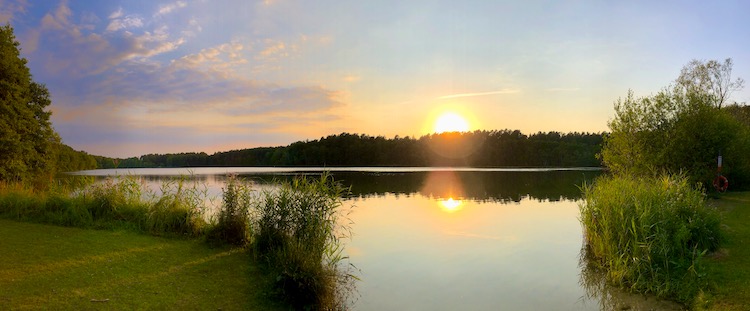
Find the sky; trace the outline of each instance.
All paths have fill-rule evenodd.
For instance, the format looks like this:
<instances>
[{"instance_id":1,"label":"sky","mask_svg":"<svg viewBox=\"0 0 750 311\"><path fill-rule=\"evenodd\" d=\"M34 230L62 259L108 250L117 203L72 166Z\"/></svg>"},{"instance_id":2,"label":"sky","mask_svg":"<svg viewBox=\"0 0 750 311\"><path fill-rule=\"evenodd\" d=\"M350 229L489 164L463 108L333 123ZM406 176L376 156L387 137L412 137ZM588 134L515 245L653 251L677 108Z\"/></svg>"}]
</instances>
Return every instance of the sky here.
<instances>
[{"instance_id":1,"label":"sky","mask_svg":"<svg viewBox=\"0 0 750 311\"><path fill-rule=\"evenodd\" d=\"M35 81L46 84L52 96L52 123L65 144L92 154L119 157L139 156L147 153L212 152L263 146L278 146L345 132L389 137L418 137L432 131L439 116L447 111L465 119L471 130L517 129L528 134L539 132L604 132L614 114L613 103L631 90L638 96L648 96L669 85L690 60L734 59L733 76L750 80L750 1L441 1L392 1L184 0L176 1L130 0L126 1L72 0L0 0L0 23L11 23ZM732 100L750 103L750 87L733 94Z\"/></svg>"}]
</instances>

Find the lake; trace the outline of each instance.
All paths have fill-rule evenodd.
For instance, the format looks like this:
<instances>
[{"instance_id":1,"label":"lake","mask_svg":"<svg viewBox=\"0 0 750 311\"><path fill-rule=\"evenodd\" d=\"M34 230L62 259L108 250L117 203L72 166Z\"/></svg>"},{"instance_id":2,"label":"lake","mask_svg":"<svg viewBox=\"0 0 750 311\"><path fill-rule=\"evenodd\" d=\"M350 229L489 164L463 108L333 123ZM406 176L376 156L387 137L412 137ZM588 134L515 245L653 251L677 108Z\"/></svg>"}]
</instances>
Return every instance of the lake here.
<instances>
[{"instance_id":1,"label":"lake","mask_svg":"<svg viewBox=\"0 0 750 311\"><path fill-rule=\"evenodd\" d=\"M351 262L360 270L354 310L595 310L628 307L635 309L674 309L672 304L622 292L603 285L595 273L583 268L580 260L584 234L578 219L579 186L601 174L597 168L548 169L400 168L223 168L166 169L127 169L82 171L73 174L97 176L138 175L155 190L164 180L184 175L206 186L208 195L219 196L227 174L232 173L253 182L258 190L269 187L274 179L286 179L299 174L316 175L328 171L346 186L351 186L351 195L344 199L345 208L351 208L353 238L345 246Z\"/></svg>"}]
</instances>

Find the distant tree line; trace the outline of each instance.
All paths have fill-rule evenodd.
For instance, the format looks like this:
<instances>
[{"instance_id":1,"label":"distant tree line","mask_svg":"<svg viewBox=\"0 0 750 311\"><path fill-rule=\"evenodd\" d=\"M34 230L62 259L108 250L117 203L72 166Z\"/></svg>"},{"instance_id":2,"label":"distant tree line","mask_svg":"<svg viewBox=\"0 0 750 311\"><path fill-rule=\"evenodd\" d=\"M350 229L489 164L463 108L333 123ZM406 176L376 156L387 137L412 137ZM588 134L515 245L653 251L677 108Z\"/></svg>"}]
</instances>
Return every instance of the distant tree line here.
<instances>
[{"instance_id":1,"label":"distant tree line","mask_svg":"<svg viewBox=\"0 0 750 311\"><path fill-rule=\"evenodd\" d=\"M317 140L296 142L283 147L263 147L219 152L211 155L201 153L151 154L124 159L97 157L98 167L103 168L230 166L459 166L482 167L593 167L602 166L596 155L600 152L604 133L577 133L541 132L527 136L517 130L454 132L426 135L419 138L397 136L391 139L380 136L344 133L321 138Z\"/></svg>"}]
</instances>

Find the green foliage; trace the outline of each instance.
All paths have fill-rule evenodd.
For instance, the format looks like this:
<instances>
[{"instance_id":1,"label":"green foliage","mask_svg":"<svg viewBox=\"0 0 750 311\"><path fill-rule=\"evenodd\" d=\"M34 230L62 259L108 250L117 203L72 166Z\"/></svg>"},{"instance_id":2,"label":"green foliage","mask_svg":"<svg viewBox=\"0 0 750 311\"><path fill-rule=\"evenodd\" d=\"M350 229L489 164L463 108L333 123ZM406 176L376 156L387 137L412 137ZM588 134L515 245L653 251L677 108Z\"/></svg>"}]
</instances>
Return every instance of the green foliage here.
<instances>
[{"instance_id":1,"label":"green foliage","mask_svg":"<svg viewBox=\"0 0 750 311\"><path fill-rule=\"evenodd\" d=\"M353 276L340 270L339 263L344 259L341 254L341 238L348 234L348 227L342 227L341 210L341 197L345 190L328 175L324 174L319 180L310 180L302 177L283 183L279 189L263 192L263 199L257 202L254 218L254 231L253 248L257 257L268 264L275 273L278 285L287 299L298 308L331 309L345 309L343 298L338 295L337 288L353 280Z\"/></svg>"},{"instance_id":2,"label":"green foliage","mask_svg":"<svg viewBox=\"0 0 750 311\"><path fill-rule=\"evenodd\" d=\"M736 103L735 104L729 105L723 108L731 115L746 127L750 128L750 107L745 104L740 105Z\"/></svg>"},{"instance_id":3,"label":"green foliage","mask_svg":"<svg viewBox=\"0 0 750 311\"><path fill-rule=\"evenodd\" d=\"M139 179L131 176L115 178L109 178L103 181L86 184L81 188L72 189L65 186L53 187L45 192L17 184L0 183L0 216L16 219L87 228L126 228L158 235L200 236L207 225L203 218L203 201L205 194L196 184L191 187L184 186L182 180L169 182L162 186L162 194L158 196L151 192L145 191Z\"/></svg>"},{"instance_id":4,"label":"green foliage","mask_svg":"<svg viewBox=\"0 0 750 311\"><path fill-rule=\"evenodd\" d=\"M27 60L20 56L19 42L15 39L12 26L0 26L0 95L0 181L19 182L30 183L37 187L45 187L57 172L71 171L97 168L94 158L84 152L79 152L62 143L52 127L50 120L51 111L46 110L51 103L50 93L45 86L34 81L27 66Z\"/></svg>"},{"instance_id":5,"label":"green foliage","mask_svg":"<svg viewBox=\"0 0 750 311\"><path fill-rule=\"evenodd\" d=\"M205 211L205 206L204 201L207 196L207 187L200 187L197 183L188 184L187 180L181 177L162 184L161 189L161 195L149 208L146 226L150 232L157 234L162 232L175 233L182 235L193 236L199 236L208 225L203 218Z\"/></svg>"},{"instance_id":6,"label":"green foliage","mask_svg":"<svg viewBox=\"0 0 750 311\"><path fill-rule=\"evenodd\" d=\"M720 219L717 211L706 206L703 193L692 188L687 178L682 176L642 177L616 176L599 178L594 184L583 187L584 201L580 204L581 220L586 233L586 248L593 264L606 271L606 278L609 282L638 292L653 293L659 296L672 298L683 303L690 303L707 285L703 258L706 253L717 249L721 240Z\"/></svg>"},{"instance_id":7,"label":"green foliage","mask_svg":"<svg viewBox=\"0 0 750 311\"><path fill-rule=\"evenodd\" d=\"M87 207L93 219L120 220L131 221L137 224L141 224L145 223L147 205L143 201L143 190L139 180L134 177L123 177L121 178L108 178L102 182L95 183L81 190L77 197L80 198Z\"/></svg>"},{"instance_id":8,"label":"green foliage","mask_svg":"<svg viewBox=\"0 0 750 311\"><path fill-rule=\"evenodd\" d=\"M27 60L20 56L19 42L15 38L12 27L8 24L0 27L0 95L0 181L41 183L49 181L56 171L55 166L55 144L59 143L60 139L54 131L49 120L51 113L46 110L51 102L49 93L45 86L34 82L26 64Z\"/></svg>"},{"instance_id":9,"label":"green foliage","mask_svg":"<svg viewBox=\"0 0 750 311\"><path fill-rule=\"evenodd\" d=\"M249 211L252 205L251 188L249 184L241 182L236 176L230 175L226 183L226 187L223 191L223 201L217 217L216 223L207 235L208 239L214 241L218 241L240 246L244 246L249 243L251 227L249 221Z\"/></svg>"},{"instance_id":10,"label":"green foliage","mask_svg":"<svg viewBox=\"0 0 750 311\"><path fill-rule=\"evenodd\" d=\"M636 98L631 91L626 98L618 100L615 104L615 118L609 122L611 133L605 137L601 157L605 165L616 174L653 175L664 172L673 173L683 172L687 174L691 182L699 182L709 187L717 171L717 157L721 154L724 160L724 175L736 183L732 182L732 187L747 185L750 178L750 159L746 156L750 148L750 127L745 126L727 110L713 107L713 95L698 92L697 89L687 89L676 87L672 89L665 89L653 96Z\"/></svg>"},{"instance_id":11,"label":"green foliage","mask_svg":"<svg viewBox=\"0 0 750 311\"><path fill-rule=\"evenodd\" d=\"M730 180L730 185L731 189L750 189L750 157L746 156L750 153L750 106L733 104L726 106L721 109L742 125L736 136L736 140L732 142L730 149L727 153L728 157L724 157L725 164L723 170Z\"/></svg>"},{"instance_id":12,"label":"green foliage","mask_svg":"<svg viewBox=\"0 0 750 311\"><path fill-rule=\"evenodd\" d=\"M83 151L77 151L70 147L61 143L56 144L56 152L57 156L56 160L58 172L69 172L94 169L97 169L97 163L95 157Z\"/></svg>"}]
</instances>

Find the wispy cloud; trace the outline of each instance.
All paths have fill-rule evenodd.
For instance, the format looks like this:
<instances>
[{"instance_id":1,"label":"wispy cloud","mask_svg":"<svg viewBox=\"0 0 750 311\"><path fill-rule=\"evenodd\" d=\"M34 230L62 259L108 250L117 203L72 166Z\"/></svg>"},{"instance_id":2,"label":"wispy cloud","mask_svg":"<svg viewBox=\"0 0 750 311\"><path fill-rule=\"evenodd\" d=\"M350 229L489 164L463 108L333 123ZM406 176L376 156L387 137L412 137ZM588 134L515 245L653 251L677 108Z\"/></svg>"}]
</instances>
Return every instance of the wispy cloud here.
<instances>
[{"instance_id":1,"label":"wispy cloud","mask_svg":"<svg viewBox=\"0 0 750 311\"><path fill-rule=\"evenodd\" d=\"M142 29L140 34L129 31L113 32L119 30L144 27L145 21L137 17L125 15L119 10L111 14L109 23L104 33L98 33L91 31L92 27L77 24L71 21L72 12L63 1L54 12L46 14L42 19L40 27L31 31L28 36L29 40L27 44L33 54L31 56L45 65L45 73L51 74L51 80L61 76L66 80L76 77L82 77L103 72L127 61L148 58L174 50L185 42L185 38L172 36L167 27L163 25L152 29ZM40 44L44 45L44 49L36 50Z\"/></svg>"},{"instance_id":2,"label":"wispy cloud","mask_svg":"<svg viewBox=\"0 0 750 311\"><path fill-rule=\"evenodd\" d=\"M122 8L121 7L117 9L117 10L110 14L108 18L111 19L116 19L122 17L124 13Z\"/></svg>"},{"instance_id":3,"label":"wispy cloud","mask_svg":"<svg viewBox=\"0 0 750 311\"><path fill-rule=\"evenodd\" d=\"M448 99L465 97L486 96L490 95L507 94L511 94L518 93L521 91L517 89L502 89L500 90L484 92L463 93L446 95L438 97L438 99Z\"/></svg>"},{"instance_id":4,"label":"wispy cloud","mask_svg":"<svg viewBox=\"0 0 750 311\"><path fill-rule=\"evenodd\" d=\"M178 1L166 5L162 5L154 15L156 17L165 15L170 13L177 9L184 8L188 5L185 1Z\"/></svg>"},{"instance_id":5,"label":"wispy cloud","mask_svg":"<svg viewBox=\"0 0 750 311\"><path fill-rule=\"evenodd\" d=\"M106 32L114 32L120 30L130 29L135 28L139 28L144 26L143 19L137 16L130 15L120 18L116 18L112 19L106 28Z\"/></svg>"},{"instance_id":6,"label":"wispy cloud","mask_svg":"<svg viewBox=\"0 0 750 311\"><path fill-rule=\"evenodd\" d=\"M232 42L226 43L214 47L203 49L200 52L184 56L178 59L172 61L172 65L176 68L189 68L209 70L219 73L232 74L238 66L248 63L248 60L244 57L243 52L245 49L245 45L237 41Z\"/></svg>"},{"instance_id":7,"label":"wispy cloud","mask_svg":"<svg viewBox=\"0 0 750 311\"><path fill-rule=\"evenodd\" d=\"M186 37L193 37L197 35L198 33L202 32L203 29L197 19L193 18L188 21L189 28L182 31L183 36Z\"/></svg>"},{"instance_id":8,"label":"wispy cloud","mask_svg":"<svg viewBox=\"0 0 750 311\"><path fill-rule=\"evenodd\" d=\"M280 40L266 39L264 41L265 49L261 50L259 54L256 58L258 59L271 60L277 60L281 58L289 56L289 51L297 48L293 45L291 46Z\"/></svg>"},{"instance_id":9,"label":"wispy cloud","mask_svg":"<svg viewBox=\"0 0 750 311\"><path fill-rule=\"evenodd\" d=\"M17 19L17 15L22 14L20 15L27 13L28 1L26 0L7 0L5 1L0 1L0 22L4 23L7 22L12 22Z\"/></svg>"},{"instance_id":10,"label":"wispy cloud","mask_svg":"<svg viewBox=\"0 0 750 311\"><path fill-rule=\"evenodd\" d=\"M45 16L35 31L37 48L30 56L34 63L40 62L43 69L39 77L46 82L54 96L53 121L66 142L94 152L114 139L123 141L122 146L137 145L144 148L162 143L190 142L180 137L196 137L195 145L214 144L217 139L227 146L230 140L245 141L252 131L256 141L265 135L286 135L308 131L312 127L325 127L327 122L337 119L335 108L343 106L344 93L316 85L293 85L254 79L242 74L243 69L252 69L275 64L295 51L297 42L288 43L281 40L230 41L191 53L182 53L181 48L188 40L184 35L184 29L195 29L197 23L161 25L146 14L146 18L132 16L120 9L110 14L97 29L72 22L80 19L64 2ZM97 21L87 17L87 23Z\"/></svg>"}]
</instances>

